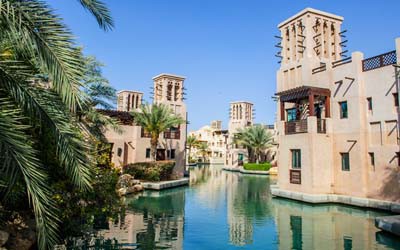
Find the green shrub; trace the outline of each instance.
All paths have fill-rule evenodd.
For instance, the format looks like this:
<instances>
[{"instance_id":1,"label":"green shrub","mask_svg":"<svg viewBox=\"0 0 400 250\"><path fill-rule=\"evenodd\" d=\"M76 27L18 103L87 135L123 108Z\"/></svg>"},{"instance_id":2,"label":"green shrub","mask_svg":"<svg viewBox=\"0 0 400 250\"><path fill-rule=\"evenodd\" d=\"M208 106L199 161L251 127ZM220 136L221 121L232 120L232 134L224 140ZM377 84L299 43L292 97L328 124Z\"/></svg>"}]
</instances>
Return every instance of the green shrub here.
<instances>
[{"instance_id":1,"label":"green shrub","mask_svg":"<svg viewBox=\"0 0 400 250\"><path fill-rule=\"evenodd\" d=\"M158 181L171 180L173 171L175 165L175 161L158 161L156 162L141 162L137 163L129 164L123 167L123 173L132 175L136 179L144 180L149 181Z\"/></svg>"},{"instance_id":2,"label":"green shrub","mask_svg":"<svg viewBox=\"0 0 400 250\"><path fill-rule=\"evenodd\" d=\"M244 169L247 170L263 171L267 171L271 168L271 164L269 163L264 163L260 164L254 163L245 163L244 165Z\"/></svg>"}]
</instances>

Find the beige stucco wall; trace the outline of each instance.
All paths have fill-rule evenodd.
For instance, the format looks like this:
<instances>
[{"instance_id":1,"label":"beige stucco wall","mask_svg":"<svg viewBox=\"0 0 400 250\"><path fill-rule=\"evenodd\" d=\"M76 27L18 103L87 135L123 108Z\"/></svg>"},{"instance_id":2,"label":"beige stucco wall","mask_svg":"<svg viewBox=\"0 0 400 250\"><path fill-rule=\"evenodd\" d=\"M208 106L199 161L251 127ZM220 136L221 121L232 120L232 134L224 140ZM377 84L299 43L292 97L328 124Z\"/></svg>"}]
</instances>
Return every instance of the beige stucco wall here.
<instances>
[{"instance_id":1,"label":"beige stucco wall","mask_svg":"<svg viewBox=\"0 0 400 250\"><path fill-rule=\"evenodd\" d=\"M331 93L330 105L331 109L331 118L326 118L327 132L323 134L316 133L316 117L308 117L308 133L285 135L283 120L278 122L279 144L278 160L279 172L278 184L281 188L289 190L316 194L321 193L331 193L396 201L400 201L400 193L392 187L399 184L400 175L396 153L399 149L397 138L397 111L394 105L393 93L397 92L395 84L395 69L391 65L363 72L362 67L363 54L359 52L352 53L350 58L344 64L333 67L334 58L321 58L306 49L306 56L296 60L290 60L283 63L277 73L277 92L300 86L309 86L329 89ZM302 155L302 184L291 184L289 180L289 169L291 169L291 149L301 149ZM348 152L350 156L350 171L342 171L341 156L342 152ZM347 100L348 108L348 119L341 119L339 102ZM326 63L326 70L313 74L312 69L319 66L321 62ZM284 75L293 68L302 72L289 79ZM373 152L375 156L375 167L370 164L369 152ZM373 108L372 112L368 110L367 101L368 97L372 98ZM400 39L396 40L397 57L400 57ZM314 15L305 15L307 23ZM292 104L286 103L285 108L291 107ZM278 115L281 107L277 105ZM311 38L306 38L308 43Z\"/></svg>"}]
</instances>

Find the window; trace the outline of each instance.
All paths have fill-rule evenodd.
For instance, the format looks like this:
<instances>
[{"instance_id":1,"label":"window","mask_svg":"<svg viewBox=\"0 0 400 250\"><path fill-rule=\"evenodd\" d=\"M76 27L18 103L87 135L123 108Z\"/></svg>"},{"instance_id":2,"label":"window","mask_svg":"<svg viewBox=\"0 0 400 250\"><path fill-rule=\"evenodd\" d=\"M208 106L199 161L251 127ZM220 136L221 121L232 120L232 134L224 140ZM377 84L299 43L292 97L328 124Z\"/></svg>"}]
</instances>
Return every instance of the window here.
<instances>
[{"instance_id":1,"label":"window","mask_svg":"<svg viewBox=\"0 0 400 250\"><path fill-rule=\"evenodd\" d=\"M301 150L297 149L293 149L295 150L291 150L292 158L292 168L295 169L300 169L301 167Z\"/></svg>"},{"instance_id":2,"label":"window","mask_svg":"<svg viewBox=\"0 0 400 250\"><path fill-rule=\"evenodd\" d=\"M297 112L296 108L291 108L293 109L288 109L287 112L287 120L288 122L293 121L297 120L296 119L296 116Z\"/></svg>"},{"instance_id":3,"label":"window","mask_svg":"<svg viewBox=\"0 0 400 250\"><path fill-rule=\"evenodd\" d=\"M341 102L339 103L340 109L340 117L341 119L345 119L348 118L348 110L347 101L343 101L345 102Z\"/></svg>"},{"instance_id":4,"label":"window","mask_svg":"<svg viewBox=\"0 0 400 250\"><path fill-rule=\"evenodd\" d=\"M372 99L370 96L368 99L367 97L367 106L369 111L372 111L373 108Z\"/></svg>"},{"instance_id":5,"label":"window","mask_svg":"<svg viewBox=\"0 0 400 250\"><path fill-rule=\"evenodd\" d=\"M400 152L396 152L397 159L397 163L399 164L397 164L400 168Z\"/></svg>"},{"instance_id":6,"label":"window","mask_svg":"<svg viewBox=\"0 0 400 250\"><path fill-rule=\"evenodd\" d=\"M150 148L146 148L146 158L150 158L151 152Z\"/></svg>"},{"instance_id":7,"label":"window","mask_svg":"<svg viewBox=\"0 0 400 250\"><path fill-rule=\"evenodd\" d=\"M370 160L370 164L371 166L375 166L375 160L374 153L372 152L367 153L369 154Z\"/></svg>"},{"instance_id":8,"label":"window","mask_svg":"<svg viewBox=\"0 0 400 250\"><path fill-rule=\"evenodd\" d=\"M343 171L350 171L350 164L349 153L339 153L341 154L342 170Z\"/></svg>"},{"instance_id":9,"label":"window","mask_svg":"<svg viewBox=\"0 0 400 250\"><path fill-rule=\"evenodd\" d=\"M122 148L119 148L118 147L117 152L118 157L121 157L123 149L122 151Z\"/></svg>"},{"instance_id":10,"label":"window","mask_svg":"<svg viewBox=\"0 0 400 250\"><path fill-rule=\"evenodd\" d=\"M168 150L167 151L167 159L170 159L170 154L171 156L170 152L172 151Z\"/></svg>"},{"instance_id":11,"label":"window","mask_svg":"<svg viewBox=\"0 0 400 250\"><path fill-rule=\"evenodd\" d=\"M395 107L399 107L399 102L398 93L393 93L394 101L394 103Z\"/></svg>"},{"instance_id":12,"label":"window","mask_svg":"<svg viewBox=\"0 0 400 250\"><path fill-rule=\"evenodd\" d=\"M170 159L175 159L175 149L171 149L170 152Z\"/></svg>"}]
</instances>

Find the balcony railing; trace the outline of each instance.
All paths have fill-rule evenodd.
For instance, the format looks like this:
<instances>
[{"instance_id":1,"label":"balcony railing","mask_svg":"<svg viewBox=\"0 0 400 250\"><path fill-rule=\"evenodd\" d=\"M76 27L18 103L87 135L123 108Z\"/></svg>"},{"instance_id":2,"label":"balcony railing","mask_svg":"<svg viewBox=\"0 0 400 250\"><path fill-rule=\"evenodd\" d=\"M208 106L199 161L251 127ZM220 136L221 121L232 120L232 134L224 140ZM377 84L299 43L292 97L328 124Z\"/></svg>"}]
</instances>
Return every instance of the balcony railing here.
<instances>
[{"instance_id":1,"label":"balcony railing","mask_svg":"<svg viewBox=\"0 0 400 250\"><path fill-rule=\"evenodd\" d=\"M146 131L145 130L142 126L141 131L141 137L144 138L151 138L151 133L150 133Z\"/></svg>"},{"instance_id":2,"label":"balcony railing","mask_svg":"<svg viewBox=\"0 0 400 250\"><path fill-rule=\"evenodd\" d=\"M285 134L292 134L303 133L307 133L308 130L307 125L307 121L305 118L304 120L300 120L285 122Z\"/></svg>"},{"instance_id":3,"label":"balcony railing","mask_svg":"<svg viewBox=\"0 0 400 250\"><path fill-rule=\"evenodd\" d=\"M363 60L362 62L363 72L379 68L390 65L396 64L397 62L397 58L396 51L392 51L387 53L376 56L369 58Z\"/></svg>"},{"instance_id":4,"label":"balcony railing","mask_svg":"<svg viewBox=\"0 0 400 250\"><path fill-rule=\"evenodd\" d=\"M326 133L326 120L324 119L317 119L317 133Z\"/></svg>"},{"instance_id":5,"label":"balcony railing","mask_svg":"<svg viewBox=\"0 0 400 250\"><path fill-rule=\"evenodd\" d=\"M180 131L178 130L176 131L168 131L164 132L164 138L167 139L180 139Z\"/></svg>"}]
</instances>

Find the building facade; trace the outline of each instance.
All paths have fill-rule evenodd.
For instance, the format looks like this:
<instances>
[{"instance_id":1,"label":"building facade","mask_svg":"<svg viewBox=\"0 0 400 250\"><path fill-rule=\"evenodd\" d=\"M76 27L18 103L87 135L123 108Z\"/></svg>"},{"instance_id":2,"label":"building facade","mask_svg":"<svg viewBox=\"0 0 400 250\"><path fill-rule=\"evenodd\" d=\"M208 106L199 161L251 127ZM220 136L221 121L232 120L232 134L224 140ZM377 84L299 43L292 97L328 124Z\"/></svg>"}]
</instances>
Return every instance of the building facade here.
<instances>
[{"instance_id":1,"label":"building facade","mask_svg":"<svg viewBox=\"0 0 400 250\"><path fill-rule=\"evenodd\" d=\"M235 102L230 102L230 116L228 130L229 135L227 143L227 151L225 159L225 165L229 167L237 167L242 166L244 162L248 161L248 150L234 143L235 134L240 130L253 125L253 116L254 118L253 104L249 102L245 101L239 101Z\"/></svg>"},{"instance_id":2,"label":"building facade","mask_svg":"<svg viewBox=\"0 0 400 250\"><path fill-rule=\"evenodd\" d=\"M189 135L195 136L200 143L207 143L209 151L207 156L210 164L224 164L224 162L226 155L227 140L228 134L228 130L222 129L222 122L218 120L213 120L215 121L211 121L211 125L202 126L199 130L190 132ZM202 159L202 155L196 147L191 150L191 157L194 158Z\"/></svg>"},{"instance_id":3,"label":"building facade","mask_svg":"<svg viewBox=\"0 0 400 250\"><path fill-rule=\"evenodd\" d=\"M102 111L107 115L117 118L121 123L122 134L110 129L106 131L105 135L107 139L112 145L112 162L118 167L131 163L151 161L150 152L150 140L149 135L145 132L141 126L135 125L134 119L129 112L138 109L142 103L143 93L135 91L120 91L118 94L118 110L114 111ZM153 102L160 103L170 106L175 114L180 116L186 121L187 119L186 106L184 102L184 77L164 73L153 78L154 86L154 91ZM176 127L163 132L160 136L157 151L157 160L172 160L176 161L176 166L174 170L174 174L179 177L183 176L185 163L186 127L186 122Z\"/></svg>"},{"instance_id":4,"label":"building facade","mask_svg":"<svg viewBox=\"0 0 400 250\"><path fill-rule=\"evenodd\" d=\"M277 74L277 88L279 121L277 121L279 150L278 151L278 188L282 190L311 194L335 194L400 202L400 193L397 186L400 181L399 163L398 116L398 83L396 65L400 58L400 39L396 39L393 51L369 58L365 58L362 52L355 52L347 57L345 30L341 30L343 17L308 8L279 24L280 35L277 46L281 49L277 56L281 58L281 64Z\"/></svg>"}]
</instances>

